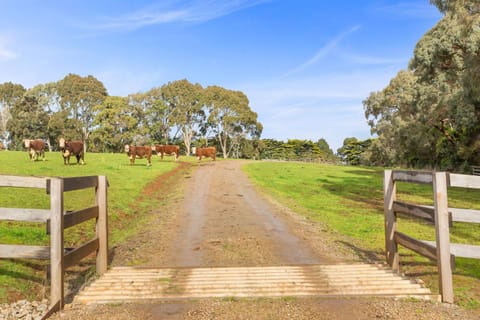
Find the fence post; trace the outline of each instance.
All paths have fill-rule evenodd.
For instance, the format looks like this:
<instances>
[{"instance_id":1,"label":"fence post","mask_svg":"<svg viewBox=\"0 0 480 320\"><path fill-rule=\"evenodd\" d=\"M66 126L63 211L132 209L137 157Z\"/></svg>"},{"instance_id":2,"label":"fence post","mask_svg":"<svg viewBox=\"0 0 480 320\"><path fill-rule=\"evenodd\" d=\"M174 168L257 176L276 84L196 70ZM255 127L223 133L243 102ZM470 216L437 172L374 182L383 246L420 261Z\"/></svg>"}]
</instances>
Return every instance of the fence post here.
<instances>
[{"instance_id":1,"label":"fence post","mask_svg":"<svg viewBox=\"0 0 480 320\"><path fill-rule=\"evenodd\" d=\"M98 176L98 185L96 191L96 203L99 208L99 214L96 223L96 235L99 240L99 247L97 252L96 263L96 270L99 275L103 274L107 271L108 259L108 239L107 206L107 181L106 176Z\"/></svg>"},{"instance_id":2,"label":"fence post","mask_svg":"<svg viewBox=\"0 0 480 320\"><path fill-rule=\"evenodd\" d=\"M64 217L63 213L64 209L64 183L63 179L55 178L50 178L50 206L51 210L50 223L50 247L51 281L51 303L50 307L59 310L63 308L64 300L64 235L63 231L64 227Z\"/></svg>"},{"instance_id":3,"label":"fence post","mask_svg":"<svg viewBox=\"0 0 480 320\"><path fill-rule=\"evenodd\" d=\"M398 246L395 240L395 233L397 229L397 223L395 214L393 208L393 203L396 199L396 185L393 179L393 174L392 170L385 170L384 175L384 212L385 234L386 257L387 263L391 266L394 271L399 271L399 261Z\"/></svg>"},{"instance_id":4,"label":"fence post","mask_svg":"<svg viewBox=\"0 0 480 320\"><path fill-rule=\"evenodd\" d=\"M449 224L447 185L447 172L436 172L433 177L435 216L436 246L437 260L437 264L439 272L439 285L440 293L442 296L442 302L453 303L454 301L453 288L450 247Z\"/></svg>"}]
</instances>

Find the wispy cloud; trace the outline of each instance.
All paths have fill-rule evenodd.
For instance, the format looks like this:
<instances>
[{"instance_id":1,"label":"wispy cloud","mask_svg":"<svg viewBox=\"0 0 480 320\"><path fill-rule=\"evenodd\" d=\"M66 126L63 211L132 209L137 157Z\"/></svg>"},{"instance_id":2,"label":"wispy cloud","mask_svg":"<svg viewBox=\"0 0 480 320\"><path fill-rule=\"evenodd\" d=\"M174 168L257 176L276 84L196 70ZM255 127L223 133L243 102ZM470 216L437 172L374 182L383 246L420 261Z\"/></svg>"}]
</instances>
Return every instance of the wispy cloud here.
<instances>
[{"instance_id":1,"label":"wispy cloud","mask_svg":"<svg viewBox=\"0 0 480 320\"><path fill-rule=\"evenodd\" d=\"M197 0L174 0L172 1L159 1L155 4L121 16L105 18L103 21L93 26L96 29L115 31L133 30L152 25L184 22L189 23L199 23L209 21L215 19L255 6L272 1L270 0L233 0L229 1L221 0L211 0L207 1Z\"/></svg>"},{"instance_id":2,"label":"wispy cloud","mask_svg":"<svg viewBox=\"0 0 480 320\"><path fill-rule=\"evenodd\" d=\"M393 65L387 64L377 64L367 69L362 69L340 72L323 72L313 76L305 76L301 74L285 79L262 79L231 85L246 93L250 100L251 105L259 115L259 120L265 126L261 137L268 138L284 139L292 138L317 140L325 137L333 151L342 146L343 139L347 137L356 137L360 139L370 138L370 129L367 124L364 114L362 101L373 91L380 90L385 87L399 69Z\"/></svg>"},{"instance_id":3,"label":"wispy cloud","mask_svg":"<svg viewBox=\"0 0 480 320\"><path fill-rule=\"evenodd\" d=\"M389 5L379 6L373 10L383 15L387 15L391 17L406 17L426 19L437 18L441 17L441 13L438 11L432 11L431 8L432 5L423 0L420 4L417 0L416 2L405 2Z\"/></svg>"},{"instance_id":4,"label":"wispy cloud","mask_svg":"<svg viewBox=\"0 0 480 320\"><path fill-rule=\"evenodd\" d=\"M328 43L315 53L315 55L300 65L284 74L283 76L288 76L306 69L311 66L315 64L320 60L325 57L336 48L341 41L348 36L353 33L357 31L360 27L360 25L357 25L344 32L338 35L330 41Z\"/></svg>"},{"instance_id":5,"label":"wispy cloud","mask_svg":"<svg viewBox=\"0 0 480 320\"><path fill-rule=\"evenodd\" d=\"M12 60L16 58L16 54L13 52L7 49L3 48L0 45L0 61L5 61Z\"/></svg>"},{"instance_id":6,"label":"wispy cloud","mask_svg":"<svg viewBox=\"0 0 480 320\"><path fill-rule=\"evenodd\" d=\"M404 58L386 58L370 56L366 56L344 53L341 56L348 62L353 64L360 65L385 65L400 64L404 64L408 63L408 59Z\"/></svg>"},{"instance_id":7,"label":"wispy cloud","mask_svg":"<svg viewBox=\"0 0 480 320\"><path fill-rule=\"evenodd\" d=\"M9 49L8 48L8 42L6 37L0 35L0 62L3 61L7 61L15 59L17 56L14 52Z\"/></svg>"}]
</instances>

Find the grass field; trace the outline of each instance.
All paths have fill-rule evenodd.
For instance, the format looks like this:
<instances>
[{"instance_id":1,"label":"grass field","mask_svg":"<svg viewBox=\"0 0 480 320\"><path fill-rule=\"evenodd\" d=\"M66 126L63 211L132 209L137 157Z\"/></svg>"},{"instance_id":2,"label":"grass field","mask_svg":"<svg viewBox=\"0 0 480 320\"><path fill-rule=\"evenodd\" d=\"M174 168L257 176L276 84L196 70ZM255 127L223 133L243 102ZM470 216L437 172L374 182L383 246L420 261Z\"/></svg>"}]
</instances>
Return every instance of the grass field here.
<instances>
[{"instance_id":1,"label":"grass field","mask_svg":"<svg viewBox=\"0 0 480 320\"><path fill-rule=\"evenodd\" d=\"M46 153L47 161L30 161L26 152L2 151L0 155L0 174L11 175L55 177L75 177L80 176L103 175L107 176L108 181L109 242L110 246L123 240L140 226L142 214L152 205L148 198L142 200L141 206L132 206L133 202L140 196L144 187L156 177L177 167L172 157L167 157L162 161L155 156L152 160L153 165L147 168L145 159L137 159L134 166L130 166L128 157L124 154L97 154L87 153L85 159L86 165L76 165L76 159L70 160L73 164L65 166L60 152ZM10 260L0 260L0 302L23 297L31 299L37 298L45 281L46 263L42 261ZM48 245L49 238L45 231L45 224L31 223L8 222L2 221L0 225L0 244L7 244ZM0 207L15 208L49 208L49 197L44 190L27 188L0 188ZM94 205L94 192L92 188L79 191L66 192L64 202L65 210L73 210L88 207ZM80 241L91 238L94 232L93 221L67 230L65 234L65 247L74 246Z\"/></svg>"},{"instance_id":2,"label":"grass field","mask_svg":"<svg viewBox=\"0 0 480 320\"><path fill-rule=\"evenodd\" d=\"M244 167L247 173L260 188L297 212L322 224L340 242L349 247L365 260L384 261L383 192L383 169L313 164L270 162L254 162ZM29 162L26 152L1 151L0 156L0 174L46 176L71 176L106 175L110 185L108 194L110 237L109 242L110 246L122 241L129 235L137 231L146 223L141 217L159 201L142 198L141 206L132 205L141 195L143 188L156 177L177 167L172 158L161 161L154 157L153 167L145 167L146 160L137 160L135 167L130 165L125 154L87 154L85 166L64 166L60 152L47 153L47 161ZM38 294L44 286L46 265L35 261L0 260L0 302L18 298L38 298ZM457 258L454 279L455 298L460 305L471 308L480 308L480 260ZM23 243L33 245L45 245L48 241L44 225L3 222L0 226L0 243ZM0 195L0 207L46 208L49 204L48 196L41 190L2 188ZM439 290L435 264L407 250L401 249L401 264L402 272L422 279L434 292ZM416 203L433 204L431 186L398 183L398 199ZM449 204L454 207L480 209L480 190L449 189ZM476 244L480 245L480 230L478 225L455 223L451 231L452 242ZM433 240L434 232L432 225L403 218L399 218L399 230L420 239ZM81 207L93 201L93 192L65 193L65 206L67 210L74 210L79 204L70 199L80 199ZM94 230L85 227L74 230L66 235L66 247L88 236ZM193 161L193 158L182 157L180 161Z\"/></svg>"},{"instance_id":3,"label":"grass field","mask_svg":"<svg viewBox=\"0 0 480 320\"><path fill-rule=\"evenodd\" d=\"M301 213L310 219L320 222L331 232L339 237L343 243L350 247L361 257L367 260L385 261L384 254L383 177L384 170L380 168L369 168L315 164L264 162L257 162L243 167L247 173L263 190L294 210ZM480 260L457 258L454 276L454 286L456 301L465 307L480 308ZM434 263L410 251L400 248L402 272L421 278L434 292L438 292L438 282ZM433 189L429 186L416 184L398 183L397 188L398 199L414 203L433 205ZM450 188L448 191L450 207L480 209L480 190ZM399 217L398 222L399 230L418 239L427 240L434 240L434 227L426 222ZM480 245L480 228L478 224L455 223L451 229L451 241L455 243L464 243Z\"/></svg>"}]
</instances>

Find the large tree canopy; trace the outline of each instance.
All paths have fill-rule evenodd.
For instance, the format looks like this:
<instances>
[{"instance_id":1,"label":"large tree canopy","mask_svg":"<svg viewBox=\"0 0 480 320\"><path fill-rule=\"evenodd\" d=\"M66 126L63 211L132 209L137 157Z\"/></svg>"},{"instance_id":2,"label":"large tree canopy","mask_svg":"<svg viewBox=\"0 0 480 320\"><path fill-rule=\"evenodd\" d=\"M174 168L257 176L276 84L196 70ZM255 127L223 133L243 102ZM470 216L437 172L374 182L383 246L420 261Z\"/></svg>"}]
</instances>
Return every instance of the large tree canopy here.
<instances>
[{"instance_id":1,"label":"large tree canopy","mask_svg":"<svg viewBox=\"0 0 480 320\"><path fill-rule=\"evenodd\" d=\"M202 104L202 93L203 89L200 84L192 84L187 79L170 82L162 87L162 97L167 106L172 109L172 122L178 127L182 134L187 154L189 156L192 139L198 130L200 123L204 121L205 115Z\"/></svg>"},{"instance_id":2,"label":"large tree canopy","mask_svg":"<svg viewBox=\"0 0 480 320\"><path fill-rule=\"evenodd\" d=\"M180 144L189 155L191 145L216 145L223 153L225 157L260 157L262 124L257 121L257 114L250 109L248 97L242 92L230 90L215 86L205 89L199 84L192 84L186 79L170 82L160 87L155 87L143 93L130 94L126 97L110 96L101 82L92 76L83 77L75 74L69 74L59 81L37 85L27 90L21 86L8 83L0 85L0 101L2 120L11 119L9 124L15 135L13 147L19 144L20 138L31 138L32 126L35 122L42 125L42 129L38 128L38 135L47 140L54 150L59 138L74 139L83 139L90 146L90 150L98 152L117 152L122 150L124 144L146 145L155 143L164 144L173 143ZM35 114L30 124L20 114L30 107ZM23 101L16 109L15 118L10 117L11 109L16 106L18 101ZM0 133L7 139L7 126L5 122ZM42 119L37 119L40 114ZM28 128L22 131L22 127Z\"/></svg>"},{"instance_id":3,"label":"large tree canopy","mask_svg":"<svg viewBox=\"0 0 480 320\"><path fill-rule=\"evenodd\" d=\"M11 110L17 101L22 98L26 90L22 85L18 84L14 84L10 82L5 82L7 83L0 84L0 141L2 141L6 144L7 140L9 140L9 135L7 129L7 124L11 117Z\"/></svg>"},{"instance_id":4,"label":"large tree canopy","mask_svg":"<svg viewBox=\"0 0 480 320\"><path fill-rule=\"evenodd\" d=\"M94 107L95 117L93 123L94 129L91 135L92 150L98 152L122 152L125 144L129 144L134 140L138 123L138 118L135 113L135 109L128 104L127 98L115 96L109 96L100 104Z\"/></svg>"},{"instance_id":5,"label":"large tree canopy","mask_svg":"<svg viewBox=\"0 0 480 320\"><path fill-rule=\"evenodd\" d=\"M38 139L36 138L46 139L47 136L48 114L42 107L34 96L25 95L21 99L16 101L15 105L11 108L11 118L7 124L7 129L11 136L11 144L10 149L22 150L23 146L23 139Z\"/></svg>"},{"instance_id":6,"label":"large tree canopy","mask_svg":"<svg viewBox=\"0 0 480 320\"><path fill-rule=\"evenodd\" d=\"M430 0L430 3L434 4L442 13L453 12L457 10L465 10L471 13L478 13L480 9L480 4L478 0Z\"/></svg>"},{"instance_id":7,"label":"large tree canopy","mask_svg":"<svg viewBox=\"0 0 480 320\"><path fill-rule=\"evenodd\" d=\"M149 130L149 134L155 143L166 144L170 143L170 133L171 129L174 125L174 109L172 105L167 103L163 100L162 89L163 88L157 87L148 91L142 95L143 101L146 111L145 115ZM176 133L173 138L174 140L176 137Z\"/></svg>"},{"instance_id":8,"label":"large tree canopy","mask_svg":"<svg viewBox=\"0 0 480 320\"><path fill-rule=\"evenodd\" d=\"M212 131L221 148L224 158L228 158L233 149L240 145L242 138L252 137L258 139L261 133L262 129L261 125L257 121L257 114L251 110L247 96L242 92L229 90L216 86L211 86L206 88L204 96L208 111L207 127Z\"/></svg>"},{"instance_id":9,"label":"large tree canopy","mask_svg":"<svg viewBox=\"0 0 480 320\"><path fill-rule=\"evenodd\" d=\"M84 77L74 74L70 74L57 83L57 91L60 98L60 104L63 110L68 112L69 116L75 128L67 128L76 130L76 137L73 133L69 133L73 136L66 136L67 139L77 139L81 138L86 142L92 129L92 124L94 117L94 107L102 103L108 94L102 82L101 82L91 75Z\"/></svg>"},{"instance_id":10,"label":"large tree canopy","mask_svg":"<svg viewBox=\"0 0 480 320\"><path fill-rule=\"evenodd\" d=\"M365 112L373 133L377 134L379 138L375 145L382 145L393 164L422 167L430 167L453 170L480 164L480 112L479 77L477 72L480 68L480 16L477 1L432 1L446 14L439 23L424 35L417 44L408 70L400 71L387 87L381 91L372 93L364 102Z\"/></svg>"},{"instance_id":11,"label":"large tree canopy","mask_svg":"<svg viewBox=\"0 0 480 320\"><path fill-rule=\"evenodd\" d=\"M36 85L32 88L27 90L26 94L30 96L35 97L39 105L48 115L48 124L46 136L47 143L51 152L53 144L55 146L57 137L61 136L67 116L66 112L62 113L60 112L60 104L59 102L60 98L58 95L56 82L51 82L49 83Z\"/></svg>"}]
</instances>

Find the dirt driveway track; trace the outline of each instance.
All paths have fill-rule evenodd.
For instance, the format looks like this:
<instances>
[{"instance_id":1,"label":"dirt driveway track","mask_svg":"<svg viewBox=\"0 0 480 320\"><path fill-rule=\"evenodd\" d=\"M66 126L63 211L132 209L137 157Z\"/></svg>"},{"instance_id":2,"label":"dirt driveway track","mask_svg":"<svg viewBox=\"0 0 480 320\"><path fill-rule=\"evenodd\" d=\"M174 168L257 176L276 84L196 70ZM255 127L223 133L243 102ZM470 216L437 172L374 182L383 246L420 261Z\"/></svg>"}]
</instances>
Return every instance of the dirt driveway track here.
<instances>
[{"instance_id":1,"label":"dirt driveway track","mask_svg":"<svg viewBox=\"0 0 480 320\"><path fill-rule=\"evenodd\" d=\"M241 170L238 162L229 161L203 163L192 178L187 190L184 202L183 218L174 247L174 266L248 266L326 263L331 262L331 258L320 252L315 252L304 235L294 233L295 226L290 221L285 221L285 214L280 212L281 208L274 206L259 195Z\"/></svg>"},{"instance_id":2,"label":"dirt driveway track","mask_svg":"<svg viewBox=\"0 0 480 320\"><path fill-rule=\"evenodd\" d=\"M162 177L145 189L146 196L158 199L158 208L152 212L151 221L127 242L114 248L112 266L131 265L143 267L268 266L307 264L333 264L343 262L361 262L355 254L337 242L317 224L304 218L257 192L241 169L244 161L203 161L192 165L184 162L171 178ZM456 307L426 301L398 300L387 298L291 298L276 299L205 299L189 301L162 301L154 303L97 305L69 305L64 312L54 315L52 319L239 319L414 319L478 319L478 314L473 314Z\"/></svg>"}]
</instances>

